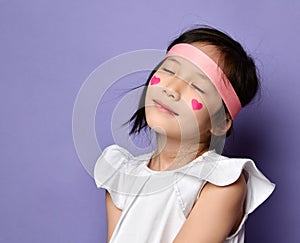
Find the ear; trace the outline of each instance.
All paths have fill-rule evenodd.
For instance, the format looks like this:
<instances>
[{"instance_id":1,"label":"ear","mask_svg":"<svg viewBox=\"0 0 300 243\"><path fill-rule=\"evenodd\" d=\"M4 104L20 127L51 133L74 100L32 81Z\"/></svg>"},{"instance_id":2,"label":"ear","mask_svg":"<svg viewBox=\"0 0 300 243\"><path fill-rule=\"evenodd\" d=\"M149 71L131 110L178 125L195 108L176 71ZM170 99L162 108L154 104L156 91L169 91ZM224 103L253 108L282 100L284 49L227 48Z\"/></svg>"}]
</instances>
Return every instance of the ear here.
<instances>
[{"instance_id":1,"label":"ear","mask_svg":"<svg viewBox=\"0 0 300 243\"><path fill-rule=\"evenodd\" d=\"M229 114L227 112L226 115L225 119L221 119L223 120L219 122L217 126L211 128L210 131L213 135L217 136L221 136L225 135L227 131L231 128L232 124L232 120Z\"/></svg>"}]
</instances>

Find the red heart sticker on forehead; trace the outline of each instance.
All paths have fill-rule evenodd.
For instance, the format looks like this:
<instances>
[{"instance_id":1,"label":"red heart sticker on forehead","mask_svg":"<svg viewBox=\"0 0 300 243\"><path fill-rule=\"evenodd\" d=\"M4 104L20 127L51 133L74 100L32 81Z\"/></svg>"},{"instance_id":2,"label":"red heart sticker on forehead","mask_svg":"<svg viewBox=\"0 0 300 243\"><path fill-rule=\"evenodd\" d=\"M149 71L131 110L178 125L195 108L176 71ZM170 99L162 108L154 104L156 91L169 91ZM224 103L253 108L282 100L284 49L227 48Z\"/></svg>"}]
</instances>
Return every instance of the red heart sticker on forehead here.
<instances>
[{"instance_id":1,"label":"red heart sticker on forehead","mask_svg":"<svg viewBox=\"0 0 300 243\"><path fill-rule=\"evenodd\" d=\"M199 102L195 99L192 99L192 106L193 110L198 110L202 109L203 105L203 104Z\"/></svg>"},{"instance_id":2,"label":"red heart sticker on forehead","mask_svg":"<svg viewBox=\"0 0 300 243\"><path fill-rule=\"evenodd\" d=\"M160 78L159 78L155 76L154 76L151 78L150 85L154 85L159 83L160 82Z\"/></svg>"}]
</instances>

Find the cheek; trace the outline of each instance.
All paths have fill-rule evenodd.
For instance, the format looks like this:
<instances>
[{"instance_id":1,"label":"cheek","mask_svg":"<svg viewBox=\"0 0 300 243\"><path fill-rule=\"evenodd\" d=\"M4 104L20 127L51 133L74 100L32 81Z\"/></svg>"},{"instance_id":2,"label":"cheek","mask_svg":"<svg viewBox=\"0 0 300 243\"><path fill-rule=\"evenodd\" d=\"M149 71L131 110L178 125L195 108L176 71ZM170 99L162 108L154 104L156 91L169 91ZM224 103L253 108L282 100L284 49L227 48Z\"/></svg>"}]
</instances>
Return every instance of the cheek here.
<instances>
[{"instance_id":1,"label":"cheek","mask_svg":"<svg viewBox=\"0 0 300 243\"><path fill-rule=\"evenodd\" d=\"M196 99L195 98L191 100L191 105L193 110L201 110L203 108L203 104Z\"/></svg>"},{"instance_id":2,"label":"cheek","mask_svg":"<svg viewBox=\"0 0 300 243\"><path fill-rule=\"evenodd\" d=\"M154 75L153 76L150 81L150 85L154 85L160 83L160 78Z\"/></svg>"}]
</instances>

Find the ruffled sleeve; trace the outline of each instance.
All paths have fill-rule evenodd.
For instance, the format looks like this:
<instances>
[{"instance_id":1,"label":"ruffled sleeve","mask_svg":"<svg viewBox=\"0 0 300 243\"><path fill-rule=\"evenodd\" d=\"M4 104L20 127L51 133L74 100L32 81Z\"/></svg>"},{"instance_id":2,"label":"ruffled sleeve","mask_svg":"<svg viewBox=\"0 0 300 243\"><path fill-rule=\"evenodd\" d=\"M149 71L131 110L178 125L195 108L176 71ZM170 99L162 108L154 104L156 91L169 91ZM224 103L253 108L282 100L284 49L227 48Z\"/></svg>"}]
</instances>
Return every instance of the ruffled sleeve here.
<instances>
[{"instance_id":1,"label":"ruffled sleeve","mask_svg":"<svg viewBox=\"0 0 300 243\"><path fill-rule=\"evenodd\" d=\"M222 159L217 161L215 171L208 176L207 179L210 183L220 186L224 186L229 185L235 182L240 176L243 171L246 171L247 191L246 202L245 206L245 210L243 218L235 232L227 238L225 242L233 242L232 240L235 238L244 238L244 229L246 220L249 214L251 213L267 199L271 194L275 188L275 184L269 181L258 169L253 161L249 159L230 159L222 156Z\"/></svg>"},{"instance_id":2,"label":"ruffled sleeve","mask_svg":"<svg viewBox=\"0 0 300 243\"><path fill-rule=\"evenodd\" d=\"M97 161L94 168L94 178L97 188L104 188L109 192L113 202L118 209L123 209L124 203L126 196L122 191L121 188L124 183L125 178L123 173L125 166L125 164L128 160L128 155L126 151L121 148L117 145L111 145L105 149Z\"/></svg>"},{"instance_id":3,"label":"ruffled sleeve","mask_svg":"<svg viewBox=\"0 0 300 243\"><path fill-rule=\"evenodd\" d=\"M237 230L232 235L227 238L225 242L233 242L232 240L237 238L239 239L243 239L245 222L249 214L251 213L269 197L275 188L275 184L271 182L259 171L254 162L250 159L244 159L228 158L215 153L214 151L208 151L205 155L198 158L194 161L192 165L177 173L179 178L175 184L177 194L185 216L188 216L196 200L199 196L204 185L208 182L218 186L226 186L232 184L240 177L241 173L245 172L247 184L247 192L244 216ZM241 241L233 241L237 243Z\"/></svg>"},{"instance_id":4,"label":"ruffled sleeve","mask_svg":"<svg viewBox=\"0 0 300 243\"><path fill-rule=\"evenodd\" d=\"M243 233L244 224L249 214L251 213L269 197L275 188L275 184L271 182L259 171L254 162L250 159L243 159L229 158L220 155L210 150L205 156L200 157L194 162L192 166L179 172L182 174L177 181L176 186L184 214L187 216L192 208L193 204L199 196L204 185L205 185L206 181L218 186L226 186L235 182L240 176L243 171L246 172L247 178L247 193L244 216L238 228L234 234L227 238L227 240L234 238L235 236L242 237Z\"/></svg>"},{"instance_id":5,"label":"ruffled sleeve","mask_svg":"<svg viewBox=\"0 0 300 243\"><path fill-rule=\"evenodd\" d=\"M246 208L245 212L248 214L252 212L269 197L275 188L275 184L269 181L258 169L253 161L249 159L230 159L222 156L217 162L214 171L208 175L206 180L213 184L220 186L224 186L229 185L235 182L240 176L243 171L245 171L247 175L247 191Z\"/></svg>"},{"instance_id":6,"label":"ruffled sleeve","mask_svg":"<svg viewBox=\"0 0 300 243\"><path fill-rule=\"evenodd\" d=\"M144 163L148 161L153 153L150 153L135 157L130 152L123 148L117 145L111 145L105 149L101 155L96 162L94 169L94 179L96 184L98 188L104 188L109 192L116 207L123 210L126 202L128 202L141 193L141 190L146 183L150 180L152 176L147 173L144 173L143 168ZM156 180L153 180L155 185Z\"/></svg>"}]
</instances>

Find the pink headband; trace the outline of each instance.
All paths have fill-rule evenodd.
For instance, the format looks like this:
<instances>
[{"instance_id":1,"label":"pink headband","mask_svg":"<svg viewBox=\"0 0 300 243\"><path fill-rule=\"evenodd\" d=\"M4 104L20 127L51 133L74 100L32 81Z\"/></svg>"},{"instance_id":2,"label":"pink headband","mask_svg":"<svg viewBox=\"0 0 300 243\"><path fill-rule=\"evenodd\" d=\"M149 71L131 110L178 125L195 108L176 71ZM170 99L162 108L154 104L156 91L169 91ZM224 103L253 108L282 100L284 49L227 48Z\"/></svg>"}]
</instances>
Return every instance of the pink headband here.
<instances>
[{"instance_id":1,"label":"pink headband","mask_svg":"<svg viewBox=\"0 0 300 243\"><path fill-rule=\"evenodd\" d=\"M222 70L212 59L199 49L190 44L183 43L177 44L172 47L167 53L166 57L173 56L180 56L188 60L201 69L211 81L214 85L218 92L222 98L230 114L232 119L234 119L242 107L239 99L237 95L230 82Z\"/></svg>"}]
</instances>

